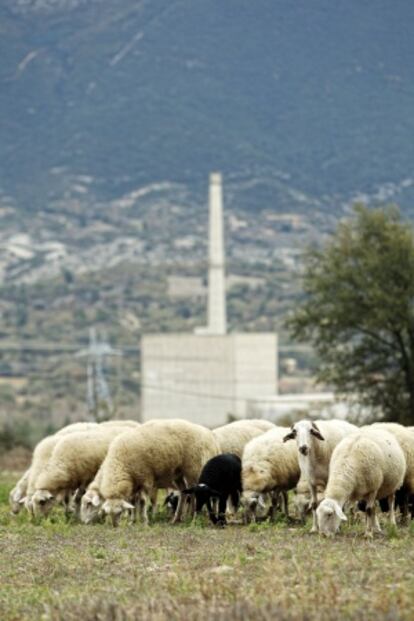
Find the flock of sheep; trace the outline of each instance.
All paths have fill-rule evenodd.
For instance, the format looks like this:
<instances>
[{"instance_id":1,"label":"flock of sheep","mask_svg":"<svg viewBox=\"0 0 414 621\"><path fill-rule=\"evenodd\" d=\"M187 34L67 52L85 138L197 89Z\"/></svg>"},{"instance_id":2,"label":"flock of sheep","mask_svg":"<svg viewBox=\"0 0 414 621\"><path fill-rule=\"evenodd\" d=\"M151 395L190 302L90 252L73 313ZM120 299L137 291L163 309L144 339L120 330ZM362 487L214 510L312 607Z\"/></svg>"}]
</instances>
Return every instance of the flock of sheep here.
<instances>
[{"instance_id":1,"label":"flock of sheep","mask_svg":"<svg viewBox=\"0 0 414 621\"><path fill-rule=\"evenodd\" d=\"M280 506L288 517L288 492L292 489L296 510L301 518L312 512L312 531L331 536L337 532L346 515L357 506L366 513L366 536L381 529L376 512L378 500L392 524L396 524L395 505L396 492L402 522L408 519L410 498L414 491L414 429L393 423L376 423L359 428L342 420L315 421L301 420L287 429L262 420L244 420L233 422L213 430L179 419L162 420L158 419L142 424L132 421L111 421L103 423L75 423L44 439L35 447L31 465L9 494L12 513L25 509L33 516L46 517L57 502L83 522L89 524L110 517L115 527L124 513L135 520L138 514L145 525L149 522L148 512L155 514L159 489L167 490L166 503L173 513L172 522L178 522L186 511L195 516L206 505L212 523L224 525L228 514L243 506L245 521L254 520L265 510L271 518Z\"/></svg>"}]
</instances>

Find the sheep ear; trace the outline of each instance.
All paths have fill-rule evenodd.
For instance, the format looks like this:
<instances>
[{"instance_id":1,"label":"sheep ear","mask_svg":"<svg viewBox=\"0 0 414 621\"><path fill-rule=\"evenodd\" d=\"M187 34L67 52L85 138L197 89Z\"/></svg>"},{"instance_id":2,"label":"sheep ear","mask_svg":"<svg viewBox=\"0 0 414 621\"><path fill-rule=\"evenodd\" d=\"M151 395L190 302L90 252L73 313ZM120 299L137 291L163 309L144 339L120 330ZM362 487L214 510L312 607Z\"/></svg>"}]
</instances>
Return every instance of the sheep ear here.
<instances>
[{"instance_id":1,"label":"sheep ear","mask_svg":"<svg viewBox=\"0 0 414 621\"><path fill-rule=\"evenodd\" d=\"M284 435L283 442L287 442L287 441L295 439L296 435L296 431L293 429L292 431L285 436Z\"/></svg>"},{"instance_id":2,"label":"sheep ear","mask_svg":"<svg viewBox=\"0 0 414 621\"><path fill-rule=\"evenodd\" d=\"M316 437L318 439L322 441L326 440L325 439L322 435L319 429L315 423L313 422L312 421L312 426L310 430L310 433Z\"/></svg>"},{"instance_id":3,"label":"sheep ear","mask_svg":"<svg viewBox=\"0 0 414 621\"><path fill-rule=\"evenodd\" d=\"M98 495L94 495L92 499L92 504L94 507L98 507L99 506L101 501Z\"/></svg>"},{"instance_id":4,"label":"sheep ear","mask_svg":"<svg viewBox=\"0 0 414 621\"><path fill-rule=\"evenodd\" d=\"M347 517L346 516L343 512L339 504L335 504L335 511L336 515L340 518L341 521L347 521Z\"/></svg>"},{"instance_id":5,"label":"sheep ear","mask_svg":"<svg viewBox=\"0 0 414 621\"><path fill-rule=\"evenodd\" d=\"M122 504L122 508L130 510L134 510L135 508L133 504L126 502L128 501L123 501Z\"/></svg>"},{"instance_id":6,"label":"sheep ear","mask_svg":"<svg viewBox=\"0 0 414 621\"><path fill-rule=\"evenodd\" d=\"M18 501L20 505L21 504L25 504L26 502L27 497L24 497L22 498Z\"/></svg>"}]
</instances>

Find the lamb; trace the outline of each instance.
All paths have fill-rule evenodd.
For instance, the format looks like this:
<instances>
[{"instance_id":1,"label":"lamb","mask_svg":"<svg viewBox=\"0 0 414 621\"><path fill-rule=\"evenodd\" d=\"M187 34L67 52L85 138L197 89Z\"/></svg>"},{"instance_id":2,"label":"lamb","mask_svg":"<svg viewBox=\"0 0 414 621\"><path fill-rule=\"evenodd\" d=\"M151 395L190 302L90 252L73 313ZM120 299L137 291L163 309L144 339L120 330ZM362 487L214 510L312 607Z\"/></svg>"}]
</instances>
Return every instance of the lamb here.
<instances>
[{"instance_id":1,"label":"lamb","mask_svg":"<svg viewBox=\"0 0 414 621\"><path fill-rule=\"evenodd\" d=\"M317 487L325 488L329 473L329 465L332 453L337 444L348 434L357 431L357 427L345 421L339 420L318 421L302 420L292 425L291 430L284 438L285 442L292 439L296 439L299 455L299 460L302 478L308 481L311 497L311 503L313 522L311 532L318 532L316 509L318 505Z\"/></svg>"},{"instance_id":2,"label":"lamb","mask_svg":"<svg viewBox=\"0 0 414 621\"><path fill-rule=\"evenodd\" d=\"M236 421L214 429L213 432L219 444L221 453L231 453L242 457L244 447L250 440L264 433L269 430L274 428L274 425L268 421L257 419L245 419Z\"/></svg>"},{"instance_id":3,"label":"lamb","mask_svg":"<svg viewBox=\"0 0 414 621\"><path fill-rule=\"evenodd\" d=\"M283 498L285 515L288 517L287 491L294 488L298 483L300 476L300 471L297 448L295 444L286 444L283 440L288 429L283 427L273 427L275 428L251 440L244 449L242 460L242 473L243 503L247 506L248 512L252 513L252 511L259 502L259 495L265 493L271 493L272 503L270 517L273 517L280 492Z\"/></svg>"},{"instance_id":4,"label":"lamb","mask_svg":"<svg viewBox=\"0 0 414 621\"><path fill-rule=\"evenodd\" d=\"M375 501L387 497L390 508L390 522L395 525L394 502L394 494L402 484L406 469L406 461L402 450L398 442L392 434L384 429L376 429L372 427L366 427L355 433L348 435L335 448L332 455L328 482L325 492L325 497L317 509L317 516L320 532L327 536L333 536L338 530L341 522L347 519L343 511L345 503L349 502L365 501L367 518L365 536L373 537L373 530L381 531L375 513Z\"/></svg>"},{"instance_id":5,"label":"lamb","mask_svg":"<svg viewBox=\"0 0 414 621\"><path fill-rule=\"evenodd\" d=\"M39 473L34 483L34 492L31 499L32 509L35 516L47 516L55 502L67 497L79 488L84 489L92 481L105 457L109 447L115 436L124 433L131 433L123 426L119 427L112 425L105 428L99 428L88 431L69 434L59 438L48 461Z\"/></svg>"},{"instance_id":6,"label":"lamb","mask_svg":"<svg viewBox=\"0 0 414 621\"><path fill-rule=\"evenodd\" d=\"M206 503L211 521L215 524L222 526L226 525L226 519L225 512L228 499L230 498L234 508L237 509L241 490L241 459L236 455L229 453L223 453L212 458L204 465L198 482L195 486L185 489L182 493L194 495L196 499L196 510L195 514L201 510ZM214 511L211 504L211 498L217 498L219 502L218 507L218 517Z\"/></svg>"},{"instance_id":7,"label":"lamb","mask_svg":"<svg viewBox=\"0 0 414 621\"><path fill-rule=\"evenodd\" d=\"M110 515L114 526L118 525L123 512L134 508L130 501L138 494L141 518L148 525L147 500L159 488L175 487L182 491L185 487L193 485L197 482L204 464L212 457L220 452L218 445L212 432L204 427L177 418L169 420L153 420L130 432L116 439L111 446L102 468L102 480L99 492L105 500L102 508L105 514ZM181 520L183 496L181 493L173 522Z\"/></svg>"},{"instance_id":8,"label":"lamb","mask_svg":"<svg viewBox=\"0 0 414 621\"><path fill-rule=\"evenodd\" d=\"M406 460L406 471L402 488L398 495L398 500L401 506L402 516L403 522L406 522L410 514L410 510L409 506L411 497L414 493L414 432L411 428L395 423L373 423L372 428L384 429L393 435L400 445Z\"/></svg>"}]
</instances>

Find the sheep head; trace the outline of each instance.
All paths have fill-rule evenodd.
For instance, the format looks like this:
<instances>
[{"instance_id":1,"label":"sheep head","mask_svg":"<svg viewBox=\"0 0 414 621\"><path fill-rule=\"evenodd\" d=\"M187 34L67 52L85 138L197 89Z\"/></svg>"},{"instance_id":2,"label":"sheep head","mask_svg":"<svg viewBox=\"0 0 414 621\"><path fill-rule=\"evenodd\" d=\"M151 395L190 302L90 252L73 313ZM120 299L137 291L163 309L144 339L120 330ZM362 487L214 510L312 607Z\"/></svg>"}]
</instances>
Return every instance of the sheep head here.
<instances>
[{"instance_id":1,"label":"sheep head","mask_svg":"<svg viewBox=\"0 0 414 621\"><path fill-rule=\"evenodd\" d=\"M299 452L300 453L305 456L309 455L312 446L313 438L315 438L320 441L324 441L325 439L320 430L315 422L308 420L303 420L292 425L291 430L283 439L284 443L292 439L296 440Z\"/></svg>"},{"instance_id":2,"label":"sheep head","mask_svg":"<svg viewBox=\"0 0 414 621\"><path fill-rule=\"evenodd\" d=\"M95 491L86 491L81 500L80 513L81 521L86 524L97 523L100 519L102 514L102 510L103 500L99 493Z\"/></svg>"},{"instance_id":3,"label":"sheep head","mask_svg":"<svg viewBox=\"0 0 414 621\"><path fill-rule=\"evenodd\" d=\"M131 511L135 509L134 505L124 500L125 499L116 498L114 499L108 499L104 502L102 506L102 510L104 514L111 517L112 524L114 527L118 526L123 513L127 511Z\"/></svg>"},{"instance_id":4,"label":"sheep head","mask_svg":"<svg viewBox=\"0 0 414 621\"><path fill-rule=\"evenodd\" d=\"M37 490L28 501L26 505L29 511L31 511L35 517L47 517L49 514L55 502L55 497L52 493L47 490Z\"/></svg>"},{"instance_id":5,"label":"sheep head","mask_svg":"<svg viewBox=\"0 0 414 621\"><path fill-rule=\"evenodd\" d=\"M346 521L347 519L339 503L332 499L324 499L316 509L319 531L324 535L328 537L333 537L339 529L341 521Z\"/></svg>"}]
</instances>

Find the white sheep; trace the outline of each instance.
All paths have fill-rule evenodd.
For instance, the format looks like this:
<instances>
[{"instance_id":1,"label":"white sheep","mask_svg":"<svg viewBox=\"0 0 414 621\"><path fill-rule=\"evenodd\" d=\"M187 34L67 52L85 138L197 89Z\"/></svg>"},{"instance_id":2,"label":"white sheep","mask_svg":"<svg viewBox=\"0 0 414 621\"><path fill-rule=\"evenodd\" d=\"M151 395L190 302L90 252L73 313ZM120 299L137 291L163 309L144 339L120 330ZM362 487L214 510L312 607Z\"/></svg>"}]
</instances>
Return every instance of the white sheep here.
<instances>
[{"instance_id":1,"label":"white sheep","mask_svg":"<svg viewBox=\"0 0 414 621\"><path fill-rule=\"evenodd\" d=\"M32 465L16 483L9 495L9 500L11 511L16 514L23 508L27 495L27 491L30 485L30 478L32 469ZM85 431L97 427L97 423L82 423L73 423L64 427L58 431L52 436L46 436L49 438L57 438L68 433L73 433L76 431ZM36 456L36 446L32 459L32 464L38 460L40 456ZM47 459L50 457L53 447L51 442L48 445L50 449ZM44 460L46 454L43 450L43 455L42 459ZM35 465L35 470L37 470L39 466Z\"/></svg>"},{"instance_id":2,"label":"white sheep","mask_svg":"<svg viewBox=\"0 0 414 621\"><path fill-rule=\"evenodd\" d=\"M317 488L325 489L329 474L329 465L332 453L337 444L350 433L357 431L358 427L342 420L313 421L307 420L302 420L292 425L290 432L285 436L284 441L295 439L299 453L299 461L302 478L308 481L311 498L311 504L313 520L311 532L318 532L316 509L318 505Z\"/></svg>"},{"instance_id":3,"label":"white sheep","mask_svg":"<svg viewBox=\"0 0 414 621\"><path fill-rule=\"evenodd\" d=\"M80 506L80 518L83 523L90 524L100 521L104 515L102 509L104 501L100 491L102 479L102 469L104 461L97 473L94 479L87 488L81 499ZM135 508L130 510L132 524L136 521L137 508L141 508L141 496L139 493L130 498L131 502ZM150 497L150 511L153 518L156 512L158 489L154 488Z\"/></svg>"},{"instance_id":4,"label":"white sheep","mask_svg":"<svg viewBox=\"0 0 414 621\"><path fill-rule=\"evenodd\" d=\"M271 422L260 419L243 419L224 425L213 430L213 432L220 446L220 452L225 453L231 453L235 454L241 458L246 444L251 440L275 427Z\"/></svg>"},{"instance_id":5,"label":"white sheep","mask_svg":"<svg viewBox=\"0 0 414 621\"><path fill-rule=\"evenodd\" d=\"M399 443L406 459L406 471L404 479L402 491L403 495L402 518L403 522L407 520L409 515L408 502L409 496L414 494L414 431L412 427L405 427L397 423L375 423L370 427L384 429L393 434L396 439Z\"/></svg>"},{"instance_id":6,"label":"white sheep","mask_svg":"<svg viewBox=\"0 0 414 621\"><path fill-rule=\"evenodd\" d=\"M247 508L248 512L252 513L258 502L259 495L271 492L272 500L271 518L280 494L282 494L285 513L288 517L287 491L294 488L298 483L300 476L300 469L296 445L292 443L284 443L284 438L288 429L283 427L275 427L269 431L251 440L245 447L242 458L242 471L243 503Z\"/></svg>"},{"instance_id":7,"label":"white sheep","mask_svg":"<svg viewBox=\"0 0 414 621\"><path fill-rule=\"evenodd\" d=\"M77 422L66 426L62 428L54 434L43 439L37 444L33 452L31 465L30 467L16 485L10 494L10 501L20 495L19 500L15 500L12 509L14 513L18 513L23 506L32 514L32 507L31 498L33 494L36 479L47 463L55 446L61 437L74 433L81 433L92 430L98 429L98 424L91 422ZM19 508L16 512L17 505Z\"/></svg>"},{"instance_id":8,"label":"white sheep","mask_svg":"<svg viewBox=\"0 0 414 621\"><path fill-rule=\"evenodd\" d=\"M365 535L371 537L374 530L381 530L375 514L375 503L377 499L387 498L390 509L390 522L395 525L394 502L394 494L401 486L405 475L406 465L404 454L398 442L393 435L384 429L376 429L372 427L365 427L358 432L348 435L334 449L331 460L329 476L324 499L317 508L317 516L320 532L327 536L333 536L339 528L341 522L347 519L343 511L344 504L348 502L352 503L362 500L366 502L366 530Z\"/></svg>"},{"instance_id":9,"label":"white sheep","mask_svg":"<svg viewBox=\"0 0 414 621\"><path fill-rule=\"evenodd\" d=\"M106 515L110 515L114 526L118 524L124 510L134 510L134 505L130 502L138 496L141 519L144 523L148 524L147 507L147 498L153 498L157 489L172 487L182 490L187 487L196 484L204 464L212 457L219 454L220 450L212 432L204 427L179 419L150 421L135 430L116 439L111 446L102 468L102 479L99 492L105 500L102 509ZM181 517L184 496L180 494L173 522L178 521Z\"/></svg>"},{"instance_id":10,"label":"white sheep","mask_svg":"<svg viewBox=\"0 0 414 621\"><path fill-rule=\"evenodd\" d=\"M68 434L60 438L54 447L51 455L47 462L38 474L34 483L34 490L31 500L32 512L37 516L47 516L55 502L65 499L69 502L70 496L79 488L83 491L94 478L105 457L111 443L116 436L123 433L131 433L122 426L111 425L104 428L98 427L88 431Z\"/></svg>"}]
</instances>

